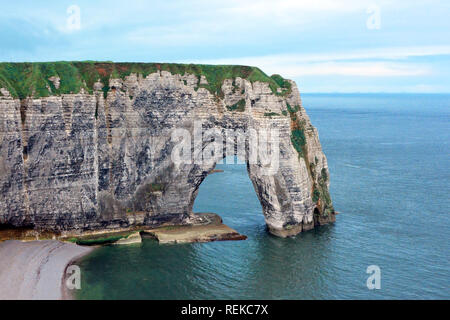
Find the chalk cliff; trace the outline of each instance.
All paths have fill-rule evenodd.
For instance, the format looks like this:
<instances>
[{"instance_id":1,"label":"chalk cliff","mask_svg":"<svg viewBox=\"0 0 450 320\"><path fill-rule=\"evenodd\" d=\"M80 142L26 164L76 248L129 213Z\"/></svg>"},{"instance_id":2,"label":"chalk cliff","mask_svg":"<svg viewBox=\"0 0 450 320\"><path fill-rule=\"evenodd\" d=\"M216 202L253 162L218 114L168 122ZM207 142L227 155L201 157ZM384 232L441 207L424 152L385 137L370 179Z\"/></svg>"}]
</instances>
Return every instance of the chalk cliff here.
<instances>
[{"instance_id":1,"label":"chalk cliff","mask_svg":"<svg viewBox=\"0 0 450 320\"><path fill-rule=\"evenodd\" d=\"M56 232L97 230L168 224L188 224L195 220L192 209L200 184L225 153L216 154L213 161L173 163L172 152L177 142L172 139L173 129L183 129L192 135L192 157L198 157L213 141L209 138L196 143L194 138L198 122L203 130L214 128L223 133L224 141L232 141L234 152L239 152L238 141L244 138L248 173L262 206L262 210L270 232L279 236L289 236L336 220L328 189L329 179L327 160L321 149L317 130L313 127L302 105L296 83L276 75L269 77L256 68L237 66L76 62L52 63L0 63L0 226L25 227ZM279 134L279 155L276 171L266 165L249 161L250 141L247 136L250 129L276 129ZM232 130L238 139L227 137L226 130Z\"/></svg>"}]
</instances>

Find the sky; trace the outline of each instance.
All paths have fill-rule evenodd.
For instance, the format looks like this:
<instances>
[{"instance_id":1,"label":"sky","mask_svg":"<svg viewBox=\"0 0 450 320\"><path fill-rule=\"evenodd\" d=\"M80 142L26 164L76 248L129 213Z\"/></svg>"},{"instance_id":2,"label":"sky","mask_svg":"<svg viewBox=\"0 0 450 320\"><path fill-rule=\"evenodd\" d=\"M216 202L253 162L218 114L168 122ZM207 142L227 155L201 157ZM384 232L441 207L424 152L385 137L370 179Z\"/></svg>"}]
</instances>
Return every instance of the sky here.
<instances>
[{"instance_id":1,"label":"sky","mask_svg":"<svg viewBox=\"0 0 450 320\"><path fill-rule=\"evenodd\" d=\"M259 67L269 75L276 73L296 81L301 92L363 92L450 93L450 1L325 0L304 1L296 0L263 1L232 0L222 1L184 0L146 1L132 0L84 1L76 0L42 1L0 0L0 62L80 60L94 60L124 62L167 62L250 65Z\"/></svg>"}]
</instances>

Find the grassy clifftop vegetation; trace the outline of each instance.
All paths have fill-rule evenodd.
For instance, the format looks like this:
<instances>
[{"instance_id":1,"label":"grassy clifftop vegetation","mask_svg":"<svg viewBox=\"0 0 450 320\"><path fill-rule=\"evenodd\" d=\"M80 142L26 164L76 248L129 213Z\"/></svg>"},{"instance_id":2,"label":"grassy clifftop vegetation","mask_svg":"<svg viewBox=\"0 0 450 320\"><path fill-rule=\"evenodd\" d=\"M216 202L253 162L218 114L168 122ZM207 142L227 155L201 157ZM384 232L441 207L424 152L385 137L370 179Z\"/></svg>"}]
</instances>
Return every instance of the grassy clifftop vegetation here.
<instances>
[{"instance_id":1,"label":"grassy clifftop vegetation","mask_svg":"<svg viewBox=\"0 0 450 320\"><path fill-rule=\"evenodd\" d=\"M198 86L206 88L212 93L218 96L222 96L221 86L224 80L239 77L246 79L251 82L259 81L268 83L272 91L276 94L283 95L289 93L291 89L290 83L278 75L269 76L256 67L229 65L174 64L170 63L122 63L89 61L75 62L63 62L12 63L0 63L0 87L7 88L14 98L43 97L60 94L77 93L83 88L88 92L93 93L93 84L99 79L104 86L103 90L106 94L109 89L109 78L124 78L132 73L140 74L146 76L159 70L169 71L173 74L192 74L197 75L199 79ZM56 88L50 77L60 77L60 87ZM200 79L202 75L206 77L208 85L200 85Z\"/></svg>"}]
</instances>

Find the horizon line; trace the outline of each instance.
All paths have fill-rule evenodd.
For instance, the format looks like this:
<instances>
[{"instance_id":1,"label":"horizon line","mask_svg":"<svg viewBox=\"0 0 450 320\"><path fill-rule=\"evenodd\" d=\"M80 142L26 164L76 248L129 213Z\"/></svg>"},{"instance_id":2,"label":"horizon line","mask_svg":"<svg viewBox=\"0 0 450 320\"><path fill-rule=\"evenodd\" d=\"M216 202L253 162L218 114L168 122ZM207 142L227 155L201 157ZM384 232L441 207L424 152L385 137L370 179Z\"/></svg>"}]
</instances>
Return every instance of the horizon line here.
<instances>
[{"instance_id":1,"label":"horizon line","mask_svg":"<svg viewBox=\"0 0 450 320\"><path fill-rule=\"evenodd\" d=\"M300 95L307 94L324 94L322 95L329 94L349 94L347 95L356 94L417 94L442 95L450 95L450 92L385 92L381 91L373 92L305 92L300 91Z\"/></svg>"}]
</instances>

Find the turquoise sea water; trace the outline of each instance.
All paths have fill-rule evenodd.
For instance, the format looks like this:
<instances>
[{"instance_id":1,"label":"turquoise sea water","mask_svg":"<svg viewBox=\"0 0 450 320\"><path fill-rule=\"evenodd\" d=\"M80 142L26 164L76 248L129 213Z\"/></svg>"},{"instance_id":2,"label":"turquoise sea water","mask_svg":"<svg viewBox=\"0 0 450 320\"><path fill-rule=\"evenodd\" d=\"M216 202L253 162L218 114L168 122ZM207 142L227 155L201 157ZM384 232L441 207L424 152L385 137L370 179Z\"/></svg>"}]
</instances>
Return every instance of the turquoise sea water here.
<instances>
[{"instance_id":1,"label":"turquoise sea water","mask_svg":"<svg viewBox=\"0 0 450 320\"><path fill-rule=\"evenodd\" d=\"M198 212L215 212L222 216L225 223L249 237L247 241L217 242L203 244L161 245L148 239L140 245L103 247L93 252L80 263L82 274L82 288L77 294L78 299L420 299L450 299L450 188L449 155L450 95L306 95L301 97L313 124L318 128L321 142L329 163L331 180L331 193L336 210L340 212L335 224L319 228L288 239L275 238L267 233L260 205L243 165L217 165L226 172L209 175L201 186L193 209ZM381 270L381 290L369 290L366 285L368 265L378 265Z\"/></svg>"}]
</instances>

